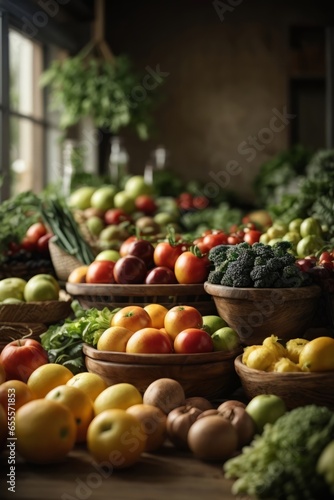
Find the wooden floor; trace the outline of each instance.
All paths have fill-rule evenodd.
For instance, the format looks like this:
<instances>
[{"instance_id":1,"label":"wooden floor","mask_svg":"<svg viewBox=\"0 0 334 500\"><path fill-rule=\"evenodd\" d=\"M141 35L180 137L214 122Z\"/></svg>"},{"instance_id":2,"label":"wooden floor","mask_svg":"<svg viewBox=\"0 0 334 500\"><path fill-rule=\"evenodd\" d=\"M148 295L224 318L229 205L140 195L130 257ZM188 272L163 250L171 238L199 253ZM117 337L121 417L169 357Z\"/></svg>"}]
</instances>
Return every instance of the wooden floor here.
<instances>
[{"instance_id":1,"label":"wooden floor","mask_svg":"<svg viewBox=\"0 0 334 500\"><path fill-rule=\"evenodd\" d=\"M111 472L107 470L102 473L95 468L91 457L84 448L78 448L71 452L65 462L55 465L41 466L29 465L18 458L15 474L15 494L8 490L6 475L9 467L6 453L2 453L0 460L0 499L30 500L110 500L214 500L234 500L238 499L231 492L232 481L224 479L222 471L222 464L206 463L196 459L190 453L177 451L167 443L160 451L153 454L144 454L138 463L130 469Z\"/></svg>"}]
</instances>

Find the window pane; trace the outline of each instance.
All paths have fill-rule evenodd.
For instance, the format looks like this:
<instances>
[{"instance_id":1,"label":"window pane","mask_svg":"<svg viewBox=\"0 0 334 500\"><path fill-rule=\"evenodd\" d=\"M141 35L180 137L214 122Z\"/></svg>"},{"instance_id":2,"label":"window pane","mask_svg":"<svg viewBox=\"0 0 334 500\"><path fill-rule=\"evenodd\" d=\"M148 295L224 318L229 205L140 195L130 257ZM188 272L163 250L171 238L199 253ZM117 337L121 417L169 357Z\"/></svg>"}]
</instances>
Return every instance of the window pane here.
<instances>
[{"instance_id":1,"label":"window pane","mask_svg":"<svg viewBox=\"0 0 334 500\"><path fill-rule=\"evenodd\" d=\"M9 50L10 72L10 104L11 110L37 118L43 118L42 95L42 91L39 85L39 78L42 68L42 50L39 44L28 39L11 29L9 35Z\"/></svg>"},{"instance_id":2,"label":"window pane","mask_svg":"<svg viewBox=\"0 0 334 500\"><path fill-rule=\"evenodd\" d=\"M42 187L43 183L42 164L41 154L42 150L42 143L43 131L41 126L34 123L27 119L12 117L10 121L11 133L10 158L11 192L11 196L27 190L39 191Z\"/></svg>"}]
</instances>

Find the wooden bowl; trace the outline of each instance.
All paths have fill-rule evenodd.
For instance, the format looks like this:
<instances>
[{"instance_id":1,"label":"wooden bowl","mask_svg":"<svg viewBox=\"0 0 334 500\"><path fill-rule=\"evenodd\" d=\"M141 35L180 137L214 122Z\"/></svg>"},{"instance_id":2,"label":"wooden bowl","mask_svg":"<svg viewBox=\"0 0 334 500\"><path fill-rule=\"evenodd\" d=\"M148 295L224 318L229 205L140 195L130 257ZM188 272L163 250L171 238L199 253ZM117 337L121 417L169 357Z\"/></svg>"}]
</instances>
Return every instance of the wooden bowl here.
<instances>
[{"instance_id":1,"label":"wooden bowl","mask_svg":"<svg viewBox=\"0 0 334 500\"><path fill-rule=\"evenodd\" d=\"M264 339L272 334L286 340L303 336L306 329L311 323L316 311L321 289L315 285L297 288L236 288L212 284L205 281L204 288L208 294L212 295L219 315L238 333L241 343L245 345L260 344Z\"/></svg>"},{"instance_id":2,"label":"wooden bowl","mask_svg":"<svg viewBox=\"0 0 334 500\"><path fill-rule=\"evenodd\" d=\"M191 305L197 308L202 315L217 314L215 303L211 296L205 292L203 283L190 285L182 284L165 284L159 285L135 284L131 285L109 284L98 285L96 284L75 284L66 282L66 291L72 298L78 300L82 307L88 308L93 307L102 308L106 306L116 308L134 304L142 306L152 303L159 303L169 309L177 305Z\"/></svg>"},{"instance_id":3,"label":"wooden bowl","mask_svg":"<svg viewBox=\"0 0 334 500\"><path fill-rule=\"evenodd\" d=\"M246 396L249 400L260 394L274 394L282 398L285 402L288 409L292 409L301 406L312 404L323 405L334 411L334 394L331 389L334 384L334 371L320 372L286 372L282 373L274 372L267 372L254 369L248 367L242 363L242 355L238 355L235 360L235 370L239 377Z\"/></svg>"},{"instance_id":4,"label":"wooden bowl","mask_svg":"<svg viewBox=\"0 0 334 500\"><path fill-rule=\"evenodd\" d=\"M124 382L130 383L136 386L140 392L144 393L149 384L157 379L166 377L178 380L184 388L187 397L200 396L213 399L233 393L240 383L234 368L234 359L242 350L238 349L229 353L217 352L198 354L133 354L121 352L100 351L84 343L83 349L87 370L96 373L102 377L108 385Z\"/></svg>"}]
</instances>

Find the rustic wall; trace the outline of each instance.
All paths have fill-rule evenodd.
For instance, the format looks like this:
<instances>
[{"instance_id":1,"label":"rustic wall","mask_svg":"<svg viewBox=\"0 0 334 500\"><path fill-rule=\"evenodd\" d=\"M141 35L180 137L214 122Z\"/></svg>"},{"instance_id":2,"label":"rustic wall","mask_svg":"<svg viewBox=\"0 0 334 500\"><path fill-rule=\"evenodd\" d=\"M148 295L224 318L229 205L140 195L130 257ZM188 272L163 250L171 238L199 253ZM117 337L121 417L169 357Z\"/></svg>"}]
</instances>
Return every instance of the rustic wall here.
<instances>
[{"instance_id":1,"label":"rustic wall","mask_svg":"<svg viewBox=\"0 0 334 500\"><path fill-rule=\"evenodd\" d=\"M199 179L208 184L208 190L213 189L212 182L224 189L233 189L245 200L253 200L252 181L261 163L289 145L289 124L293 118L288 116L289 110L289 26L297 24L325 24L330 15L329 2L308 2L283 0L267 2L258 0L241 1L234 9L218 16L212 1L198 0L145 1L139 2L108 2L106 23L109 43L115 53L125 52L131 56L140 70L146 72L160 67L163 83L149 92L165 96L155 113L156 135L146 142L141 142L130 130L123 133L131 156L131 173L141 173L152 149L159 144L165 145L171 154L171 167L187 180ZM237 0L229 2L236 6Z\"/></svg>"}]
</instances>

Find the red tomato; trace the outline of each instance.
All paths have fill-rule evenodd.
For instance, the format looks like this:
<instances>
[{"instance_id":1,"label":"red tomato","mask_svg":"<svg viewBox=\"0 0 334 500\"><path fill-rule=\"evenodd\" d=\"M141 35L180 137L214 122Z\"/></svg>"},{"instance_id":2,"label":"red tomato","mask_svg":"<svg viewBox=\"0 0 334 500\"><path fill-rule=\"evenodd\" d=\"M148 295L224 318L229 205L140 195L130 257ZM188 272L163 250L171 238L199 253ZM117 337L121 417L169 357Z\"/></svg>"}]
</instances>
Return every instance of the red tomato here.
<instances>
[{"instance_id":1,"label":"red tomato","mask_svg":"<svg viewBox=\"0 0 334 500\"><path fill-rule=\"evenodd\" d=\"M199 353L212 352L214 348L212 339L210 335L205 331L200 329L194 328L189 328L182 331L175 337L174 342L174 349L175 353Z\"/></svg>"},{"instance_id":2,"label":"red tomato","mask_svg":"<svg viewBox=\"0 0 334 500\"><path fill-rule=\"evenodd\" d=\"M205 254L209 252L210 248L206 245L205 245L203 241L199 241L196 245L203 255L204 254Z\"/></svg>"},{"instance_id":3,"label":"red tomato","mask_svg":"<svg viewBox=\"0 0 334 500\"><path fill-rule=\"evenodd\" d=\"M203 283L207 279L210 268L211 263L205 255L201 257L196 255L190 251L185 251L178 257L175 263L174 270L175 275L178 283L183 284L190 284Z\"/></svg>"},{"instance_id":4,"label":"red tomato","mask_svg":"<svg viewBox=\"0 0 334 500\"><path fill-rule=\"evenodd\" d=\"M95 283L99 283L106 284L115 283L114 272L115 262L108 260L102 260L100 261L93 261L88 267L86 273L86 282L91 284Z\"/></svg>"},{"instance_id":5,"label":"red tomato","mask_svg":"<svg viewBox=\"0 0 334 500\"><path fill-rule=\"evenodd\" d=\"M187 305L181 305L179 306L174 306L173 308L169 309L165 316L164 321L164 327L167 333L174 339L178 333L185 329L190 328L195 328L200 329L203 324L203 318L201 314L195 307Z\"/></svg>"},{"instance_id":6,"label":"red tomato","mask_svg":"<svg viewBox=\"0 0 334 500\"><path fill-rule=\"evenodd\" d=\"M246 232L245 232L243 240L249 244L251 245L257 242L259 242L260 237L262 233L261 231L253 229L251 229Z\"/></svg>"},{"instance_id":7,"label":"red tomato","mask_svg":"<svg viewBox=\"0 0 334 500\"><path fill-rule=\"evenodd\" d=\"M333 261L323 261L319 263L321 264L320 265L326 269L331 270L333 270Z\"/></svg>"},{"instance_id":8,"label":"red tomato","mask_svg":"<svg viewBox=\"0 0 334 500\"><path fill-rule=\"evenodd\" d=\"M114 224L117 225L125 221L130 221L130 223L132 219L130 215L126 213L123 209L119 208L111 208L106 211L104 215L104 221L106 225L110 225Z\"/></svg>"},{"instance_id":9,"label":"red tomato","mask_svg":"<svg viewBox=\"0 0 334 500\"><path fill-rule=\"evenodd\" d=\"M183 244L172 245L168 242L159 242L156 246L154 250L153 259L156 266L168 267L172 270L174 270L175 263L178 257L183 253L184 249Z\"/></svg>"},{"instance_id":10,"label":"red tomato","mask_svg":"<svg viewBox=\"0 0 334 500\"><path fill-rule=\"evenodd\" d=\"M227 240L228 236L223 232L217 232L204 236L203 240L203 244L210 249L218 245L223 244L227 244Z\"/></svg>"},{"instance_id":11,"label":"red tomato","mask_svg":"<svg viewBox=\"0 0 334 500\"><path fill-rule=\"evenodd\" d=\"M241 243L242 241L238 236L234 235L229 235L231 236L228 236L227 240L227 244L231 245L235 245Z\"/></svg>"},{"instance_id":12,"label":"red tomato","mask_svg":"<svg viewBox=\"0 0 334 500\"><path fill-rule=\"evenodd\" d=\"M12 341L4 347L0 355L0 362L5 370L7 380L15 379L26 382L33 371L41 365L48 363L48 354L37 340L25 338Z\"/></svg>"},{"instance_id":13,"label":"red tomato","mask_svg":"<svg viewBox=\"0 0 334 500\"><path fill-rule=\"evenodd\" d=\"M36 244L38 240L41 236L43 236L47 233L47 229L45 225L41 222L36 222L29 227L26 233L26 237L31 241Z\"/></svg>"},{"instance_id":14,"label":"red tomato","mask_svg":"<svg viewBox=\"0 0 334 500\"><path fill-rule=\"evenodd\" d=\"M142 212L146 215L150 215L154 214L157 209L157 206L155 201L153 197L149 195L139 195L135 200L135 206L138 211Z\"/></svg>"}]
</instances>

